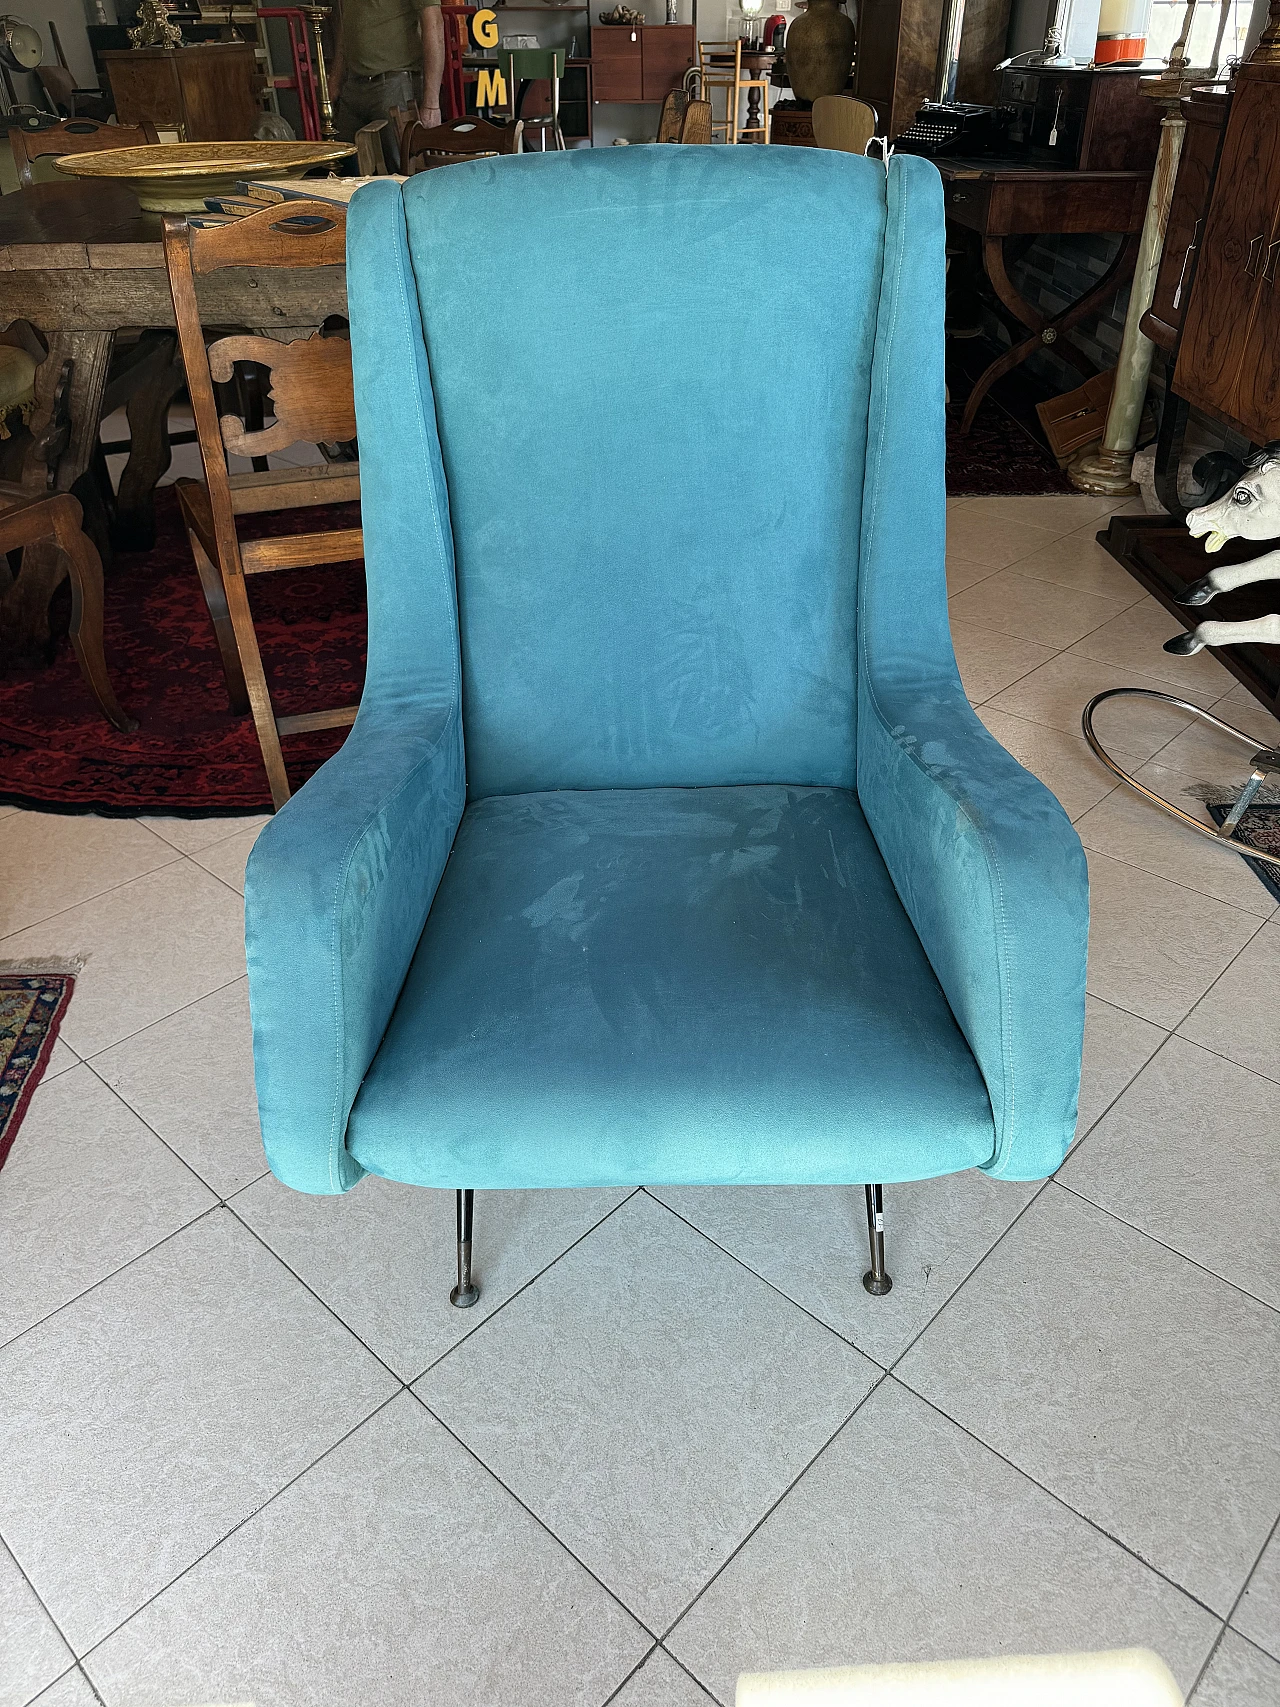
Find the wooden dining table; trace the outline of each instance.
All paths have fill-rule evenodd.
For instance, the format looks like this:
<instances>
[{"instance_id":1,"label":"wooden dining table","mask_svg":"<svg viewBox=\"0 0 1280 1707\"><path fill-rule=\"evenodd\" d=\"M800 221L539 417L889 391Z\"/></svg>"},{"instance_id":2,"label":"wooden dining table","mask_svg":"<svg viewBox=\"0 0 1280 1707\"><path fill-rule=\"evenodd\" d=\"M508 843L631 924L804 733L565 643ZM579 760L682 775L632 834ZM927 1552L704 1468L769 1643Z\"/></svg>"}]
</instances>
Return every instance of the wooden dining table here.
<instances>
[{"instance_id":1,"label":"wooden dining table","mask_svg":"<svg viewBox=\"0 0 1280 1707\"><path fill-rule=\"evenodd\" d=\"M97 446L102 416L124 403L128 413L131 446L116 498L115 537L120 544L145 545L154 534L153 490L170 463L167 406L184 381L176 349L174 315L161 244L161 215L142 211L135 196L121 184L72 182L35 185L0 197L0 335L24 320L36 329L49 352L37 371L31 442L21 474L22 487L34 496L47 490L70 491L88 470ZM328 267L312 269L230 269L196 281L203 324L262 332L285 339L311 334L331 315L346 312L345 269ZM51 592L62 569L32 546L22 572L27 584L23 613L44 612L33 582L45 575ZM118 335L128 329L146 333L122 349L113 367ZM18 644L31 641L26 634L8 636Z\"/></svg>"},{"instance_id":2,"label":"wooden dining table","mask_svg":"<svg viewBox=\"0 0 1280 1707\"><path fill-rule=\"evenodd\" d=\"M160 213L145 213L124 184L37 184L0 198L0 331L27 320L48 344L48 355L37 371L32 445L21 481L32 493L70 490L90 466L104 409L127 395L131 437L130 458L119 487L118 518L124 528L145 527L155 484L170 464L164 419L170 399L183 380L177 361L172 300L160 240ZM339 265L289 270L230 268L195 282L203 323L291 338L310 335L329 315L346 313L346 273ZM143 376L130 369L131 351L112 370L116 338L125 329L146 329L155 335L142 341Z\"/></svg>"}]
</instances>

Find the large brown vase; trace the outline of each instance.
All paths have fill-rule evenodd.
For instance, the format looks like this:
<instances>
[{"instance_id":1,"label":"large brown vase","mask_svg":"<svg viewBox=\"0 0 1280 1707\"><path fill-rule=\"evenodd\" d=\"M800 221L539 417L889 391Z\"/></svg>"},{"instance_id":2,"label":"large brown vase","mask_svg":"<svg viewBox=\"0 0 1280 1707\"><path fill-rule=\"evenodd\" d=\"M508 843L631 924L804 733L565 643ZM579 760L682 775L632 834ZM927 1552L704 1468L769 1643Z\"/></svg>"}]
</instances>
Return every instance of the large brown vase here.
<instances>
[{"instance_id":1,"label":"large brown vase","mask_svg":"<svg viewBox=\"0 0 1280 1707\"><path fill-rule=\"evenodd\" d=\"M855 26L836 0L809 0L808 8L790 27L786 35L785 55L788 78L795 97L809 103L822 96L838 94L845 89L855 51Z\"/></svg>"}]
</instances>

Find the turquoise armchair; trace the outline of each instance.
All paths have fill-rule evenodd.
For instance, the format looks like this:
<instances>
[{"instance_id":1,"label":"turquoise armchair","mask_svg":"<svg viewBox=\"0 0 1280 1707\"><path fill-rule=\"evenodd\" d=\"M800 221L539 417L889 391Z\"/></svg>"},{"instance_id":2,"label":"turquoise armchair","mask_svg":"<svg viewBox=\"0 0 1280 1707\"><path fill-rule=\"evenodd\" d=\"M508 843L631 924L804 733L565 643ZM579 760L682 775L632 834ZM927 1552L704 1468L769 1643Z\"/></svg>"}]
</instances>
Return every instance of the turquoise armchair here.
<instances>
[{"instance_id":1,"label":"turquoise armchair","mask_svg":"<svg viewBox=\"0 0 1280 1707\"><path fill-rule=\"evenodd\" d=\"M367 1173L459 1192L459 1305L474 1301L470 1239L475 1189L644 1183L863 1183L872 1251L868 1290L886 1292L882 1186L972 1168L1015 1181L1045 1176L1061 1162L1074 1127L1083 1024L1088 885L1079 840L1053 797L990 737L965 701L950 646L944 573L943 204L937 171L916 157L883 164L823 150L637 148L481 161L359 191L349 213L348 266L369 601L369 675L348 741L263 830L246 873L247 942L260 1118L271 1169L300 1191L343 1193ZM744 430L735 400L759 393L762 376L778 404L772 420Z\"/></svg>"}]
</instances>

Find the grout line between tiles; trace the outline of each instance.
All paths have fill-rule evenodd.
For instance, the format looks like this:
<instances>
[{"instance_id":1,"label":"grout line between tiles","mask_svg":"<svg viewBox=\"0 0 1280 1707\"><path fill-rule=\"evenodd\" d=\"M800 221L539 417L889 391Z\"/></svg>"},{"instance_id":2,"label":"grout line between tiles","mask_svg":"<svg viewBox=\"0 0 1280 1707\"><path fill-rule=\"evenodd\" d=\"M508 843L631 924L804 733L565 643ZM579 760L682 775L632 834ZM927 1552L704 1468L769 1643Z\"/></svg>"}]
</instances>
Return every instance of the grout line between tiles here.
<instances>
[{"instance_id":1,"label":"grout line between tiles","mask_svg":"<svg viewBox=\"0 0 1280 1707\"><path fill-rule=\"evenodd\" d=\"M685 1226L764 1285L779 1298L799 1311L817 1325L866 1358L882 1371L887 1366L844 1333L784 1291L769 1278L703 1228L667 1203L647 1187L639 1187L640 1191L655 1205L673 1216Z\"/></svg>"},{"instance_id":2,"label":"grout line between tiles","mask_svg":"<svg viewBox=\"0 0 1280 1707\"><path fill-rule=\"evenodd\" d=\"M239 972L225 983L208 990L131 1032L91 1053L78 1057L87 1064L91 1064L108 1052L138 1037L204 1001L247 979L247 971Z\"/></svg>"},{"instance_id":3,"label":"grout line between tiles","mask_svg":"<svg viewBox=\"0 0 1280 1707\"><path fill-rule=\"evenodd\" d=\"M409 1387L420 1381L475 1334L486 1326L565 1257L624 1207L643 1188L635 1187L624 1198L570 1244L561 1251L472 1327L457 1341L436 1357L406 1383Z\"/></svg>"},{"instance_id":4,"label":"grout line between tiles","mask_svg":"<svg viewBox=\"0 0 1280 1707\"><path fill-rule=\"evenodd\" d=\"M300 1469L280 1487L264 1498L199 1555L176 1573L77 1657L92 1684L85 1662L118 1632L253 1519L277 1500L292 1486L389 1405L396 1401L406 1389L400 1386L355 1423L304 1467Z\"/></svg>"},{"instance_id":5,"label":"grout line between tiles","mask_svg":"<svg viewBox=\"0 0 1280 1707\"><path fill-rule=\"evenodd\" d=\"M479 1454L476 1450L451 1427L419 1394L408 1388L408 1393L423 1409L473 1460L487 1477L491 1478L538 1526L553 1542L556 1546L569 1556L626 1615L657 1645L660 1639L643 1618L600 1578L533 1508L528 1505Z\"/></svg>"},{"instance_id":6,"label":"grout line between tiles","mask_svg":"<svg viewBox=\"0 0 1280 1707\"><path fill-rule=\"evenodd\" d=\"M658 1649L712 1701L718 1700L706 1684L701 1681L683 1662L662 1643L658 1643Z\"/></svg>"},{"instance_id":7,"label":"grout line between tiles","mask_svg":"<svg viewBox=\"0 0 1280 1707\"><path fill-rule=\"evenodd\" d=\"M218 1201L208 1205L189 1220L174 1228L143 1250L138 1251L85 1287L73 1297L66 1299L43 1316L0 1343L1 1354L31 1333L42 1327L65 1310L73 1306L141 1260L214 1213L224 1205Z\"/></svg>"},{"instance_id":8,"label":"grout line between tiles","mask_svg":"<svg viewBox=\"0 0 1280 1707\"><path fill-rule=\"evenodd\" d=\"M38 1700L38 1696L62 1680L76 1665L75 1651L57 1619L47 1605L17 1555L0 1532L0 1547L8 1557L63 1643L68 1653L72 1655L72 1663L61 1673L44 1686L32 1700Z\"/></svg>"},{"instance_id":9,"label":"grout line between tiles","mask_svg":"<svg viewBox=\"0 0 1280 1707\"><path fill-rule=\"evenodd\" d=\"M182 861L186 856L158 837L156 843L168 851L171 857L131 876L105 886L47 914L37 917L6 931L0 938L0 952L10 939L27 931L53 922L67 913L101 900L136 882L141 881ZM139 822L135 818L114 822Z\"/></svg>"},{"instance_id":10,"label":"grout line between tiles","mask_svg":"<svg viewBox=\"0 0 1280 1707\"><path fill-rule=\"evenodd\" d=\"M1099 1202L1054 1175L1052 1181L1079 1201L1083 1202L1195 1268L1200 1272L1258 1304L1271 1313L1280 1316L1280 1307L1249 1291L1247 1287L1209 1267L1144 1227L1130 1220L1106 1204Z\"/></svg>"},{"instance_id":11,"label":"grout line between tiles","mask_svg":"<svg viewBox=\"0 0 1280 1707\"><path fill-rule=\"evenodd\" d=\"M1224 1623L1222 1615L1193 1592L1143 1556L1130 1545L1096 1519L1077 1509L1063 1496L952 1415L925 1394L909 1384L905 1378L891 1372L887 1379L895 1381L918 1400L1055 1502L1128 1555L1146 1571L1163 1581L1210 1616L1215 1622Z\"/></svg>"},{"instance_id":12,"label":"grout line between tiles","mask_svg":"<svg viewBox=\"0 0 1280 1707\"><path fill-rule=\"evenodd\" d=\"M609 1707L649 1661L660 1649L660 1644L655 1642L621 1681L610 1692L599 1707Z\"/></svg>"}]
</instances>

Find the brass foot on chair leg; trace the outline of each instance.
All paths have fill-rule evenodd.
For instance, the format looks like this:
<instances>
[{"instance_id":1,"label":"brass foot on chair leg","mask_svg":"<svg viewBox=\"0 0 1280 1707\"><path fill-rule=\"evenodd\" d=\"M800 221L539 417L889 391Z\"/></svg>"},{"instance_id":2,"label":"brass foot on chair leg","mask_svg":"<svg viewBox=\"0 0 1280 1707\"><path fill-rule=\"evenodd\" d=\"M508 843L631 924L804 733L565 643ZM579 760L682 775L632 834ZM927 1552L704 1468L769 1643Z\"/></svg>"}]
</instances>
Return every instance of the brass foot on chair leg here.
<instances>
[{"instance_id":1,"label":"brass foot on chair leg","mask_svg":"<svg viewBox=\"0 0 1280 1707\"><path fill-rule=\"evenodd\" d=\"M480 1296L479 1290L472 1281L471 1270L473 1209L474 1193L469 1190L456 1192L457 1228L458 1282L449 1294L450 1303L458 1308L469 1308L477 1302Z\"/></svg>"}]
</instances>

